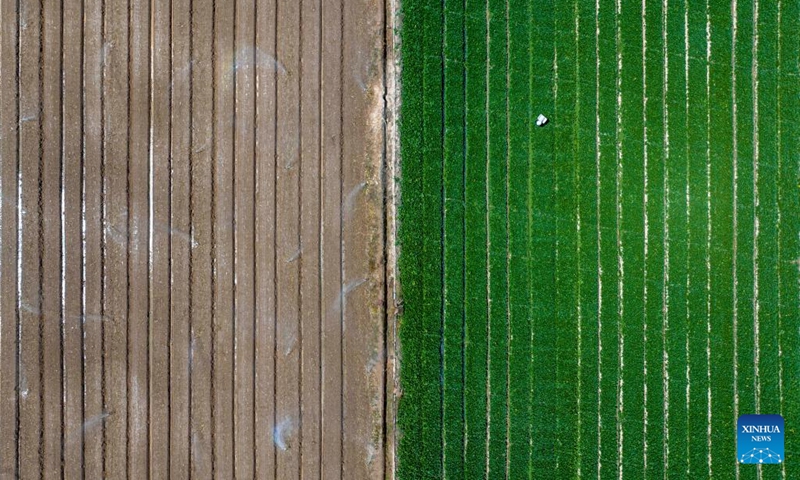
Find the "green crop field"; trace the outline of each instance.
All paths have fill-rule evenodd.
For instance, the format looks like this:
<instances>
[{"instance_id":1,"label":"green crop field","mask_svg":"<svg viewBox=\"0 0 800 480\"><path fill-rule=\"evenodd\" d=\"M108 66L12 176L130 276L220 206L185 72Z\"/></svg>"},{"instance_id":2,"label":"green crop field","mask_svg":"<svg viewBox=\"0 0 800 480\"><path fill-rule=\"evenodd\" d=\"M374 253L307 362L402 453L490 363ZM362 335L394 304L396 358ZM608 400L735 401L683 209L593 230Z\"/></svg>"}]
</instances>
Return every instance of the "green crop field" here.
<instances>
[{"instance_id":1,"label":"green crop field","mask_svg":"<svg viewBox=\"0 0 800 480\"><path fill-rule=\"evenodd\" d=\"M398 268L404 308L400 321L399 479L461 478L792 479L800 479L800 0L552 0L403 0L400 10L401 87ZM784 465L736 465L736 418L746 413L779 413L786 421L786 456ZM539 113L550 119L544 127L535 125Z\"/></svg>"}]
</instances>

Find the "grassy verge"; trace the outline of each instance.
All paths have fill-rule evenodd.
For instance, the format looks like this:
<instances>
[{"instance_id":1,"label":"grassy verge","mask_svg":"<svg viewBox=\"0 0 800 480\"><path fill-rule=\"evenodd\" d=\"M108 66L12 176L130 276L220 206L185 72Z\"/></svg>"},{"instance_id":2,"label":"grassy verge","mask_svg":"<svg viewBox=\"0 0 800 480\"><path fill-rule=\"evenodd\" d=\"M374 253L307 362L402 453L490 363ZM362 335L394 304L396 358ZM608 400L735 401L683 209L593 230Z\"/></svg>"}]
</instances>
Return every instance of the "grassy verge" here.
<instances>
[{"instance_id":1,"label":"grassy verge","mask_svg":"<svg viewBox=\"0 0 800 480\"><path fill-rule=\"evenodd\" d=\"M597 422L599 393L597 389L598 368L598 245L596 229L598 220L597 213L597 184L596 107L597 91L596 62L593 55L580 55L579 52L591 52L595 50L595 5L591 2L576 1L578 25L576 51L576 91L574 113L575 136L573 165L577 192L576 204L577 214L576 223L579 228L577 238L578 273L579 277L577 288L579 341L577 353L580 362L578 369L579 394L577 415L579 419L577 436L579 465L578 470L580 477L593 477L597 470L598 434Z\"/></svg>"},{"instance_id":2,"label":"grassy verge","mask_svg":"<svg viewBox=\"0 0 800 480\"><path fill-rule=\"evenodd\" d=\"M708 401L707 350L709 313L708 304L708 267L709 258L707 197L708 167L708 92L706 88L706 60L707 56L706 7L705 2L688 2L687 8L688 20L688 62L687 103L688 149L686 186L688 207L687 206L688 242L687 316L689 338L688 375L689 388L687 425L693 436L689 441L689 476L698 477L708 470L708 442L696 441L703 434L707 423Z\"/></svg>"},{"instance_id":3,"label":"grassy verge","mask_svg":"<svg viewBox=\"0 0 800 480\"><path fill-rule=\"evenodd\" d=\"M733 208L733 111L731 102L732 90L732 18L730 6L709 2L710 15L718 21L712 23L710 79L712 86L708 107L711 112L709 130L714 134L710 145L711 161L711 290L711 350L715 353L711 361L712 415L712 435L711 440L712 470L716 476L731 478L735 476L736 464L725 460L736 457L735 442L730 442L728 433L736 422L732 400L734 396L733 319Z\"/></svg>"},{"instance_id":4,"label":"grassy verge","mask_svg":"<svg viewBox=\"0 0 800 480\"><path fill-rule=\"evenodd\" d=\"M485 94L487 88L486 77L486 64L487 60L486 37L487 31L485 2L480 0L467 0L465 20L466 34L466 63L470 66L466 70L466 118L467 122L465 168L466 185L465 240L465 376L466 380L465 399L466 434L465 465L466 478L484 478L486 469L488 392L487 388L488 308L487 283L487 203L486 199L487 157L487 145L486 126L487 114Z\"/></svg>"},{"instance_id":5,"label":"grassy verge","mask_svg":"<svg viewBox=\"0 0 800 480\"><path fill-rule=\"evenodd\" d=\"M576 70L578 59L575 54L575 13L573 0L560 0L555 3L555 75L553 123L556 144L561 146L555 150L555 203L554 207L556 232L555 269L555 319L559 326L556 332L556 392L556 427L555 434L556 452L554 476L560 478L575 477L578 466L577 414L578 410L578 356L574 353L566 355L562 352L578 352L578 300L577 209L575 177L576 156L575 128Z\"/></svg>"},{"instance_id":6,"label":"grassy verge","mask_svg":"<svg viewBox=\"0 0 800 480\"><path fill-rule=\"evenodd\" d=\"M508 172L508 186L509 250L508 259L509 289L509 373L509 413L508 431L509 449L508 456L509 478L527 478L530 459L530 446L529 427L532 418L529 400L529 380L531 373L531 326L530 319L531 311L529 299L530 285L529 271L532 267L529 246L530 219L528 213L530 194L528 180L531 165L529 161L530 121L533 114L529 82L530 53L528 48L530 36L530 4L522 0L511 0L509 4L509 76L508 99L509 105Z\"/></svg>"},{"instance_id":7,"label":"grassy verge","mask_svg":"<svg viewBox=\"0 0 800 480\"><path fill-rule=\"evenodd\" d=\"M734 310L736 333L735 343L738 356L734 359L737 367L738 415L756 412L754 321L753 243L754 223L753 166L754 149L753 144L754 122L752 69L753 65L753 1L743 0L737 3L737 28L735 47L736 62L734 66L736 104L738 109L735 113L737 156L734 186L735 232ZM743 466L739 468L741 478L756 478L756 468Z\"/></svg>"},{"instance_id":8,"label":"grassy verge","mask_svg":"<svg viewBox=\"0 0 800 480\"><path fill-rule=\"evenodd\" d=\"M647 2L644 6L644 52L645 68L643 72L644 118L644 149L643 156L646 160L644 190L644 219L646 226L646 248L643 253L644 263L644 288L643 295L644 323L643 330L646 367L644 404L647 412L645 439L647 447L643 453L644 478L664 478L665 402L664 388L666 377L664 355L666 344L664 316L665 290L664 276L665 272L664 244L665 222L665 164L664 160L665 140L663 95L664 91L664 55L663 2Z\"/></svg>"},{"instance_id":9,"label":"grassy verge","mask_svg":"<svg viewBox=\"0 0 800 480\"><path fill-rule=\"evenodd\" d=\"M600 395L600 421L599 470L601 476L614 476L618 470L618 420L617 409L619 349L619 295L617 245L617 210L616 206L617 182L617 85L618 75L616 71L617 27L615 20L615 5L610 2L600 2L598 15L599 97L598 102L600 115L599 122L600 151L599 156L599 225L598 229L600 265L599 286L602 292L599 308L600 348L598 391Z\"/></svg>"},{"instance_id":10,"label":"grassy verge","mask_svg":"<svg viewBox=\"0 0 800 480\"><path fill-rule=\"evenodd\" d=\"M532 309L531 324L531 384L529 397L532 405L531 438L531 473L534 478L545 476L552 472L556 455L555 423L553 419L554 407L552 399L556 398L556 347L557 325L554 320L555 304L555 250L556 234L554 208L555 200L554 156L555 129L532 127L530 142L531 168L529 172L530 204L530 216L531 288L529 300ZM535 15L538 20L532 25L530 79L532 115L546 114L554 110L554 80L553 71L555 23L555 6L550 3L537 5Z\"/></svg>"},{"instance_id":11,"label":"grassy verge","mask_svg":"<svg viewBox=\"0 0 800 480\"><path fill-rule=\"evenodd\" d=\"M794 153L800 148L800 130L791 127L800 121L800 84L796 81L800 71L796 59L800 58L800 44L791 37L800 30L800 2L782 2L779 33L779 77L778 96L779 139L778 198L780 211L779 238L780 259L779 274L779 343L787 346L798 341L797 325L800 320L800 245L800 239L797 234L800 229L800 216L787 213L800 211L800 166ZM800 461L800 396L791 393L798 392L800 387L800 350L784 347L780 359L779 367L782 374L782 390L780 410L786 422L786 466L787 478L794 469L793 465Z\"/></svg>"},{"instance_id":12,"label":"grassy verge","mask_svg":"<svg viewBox=\"0 0 800 480\"><path fill-rule=\"evenodd\" d=\"M495 113L488 116L488 184L487 188L488 210L488 244L489 344L489 382L489 451L488 474L490 479L502 476L506 468L507 413L508 397L507 393L508 343L508 265L507 257L508 227L508 146L507 142L508 114L508 102L507 93L508 85L507 16L505 0L489 0L487 16L488 22L488 110Z\"/></svg>"},{"instance_id":13,"label":"grassy verge","mask_svg":"<svg viewBox=\"0 0 800 480\"><path fill-rule=\"evenodd\" d=\"M465 151L464 30L463 1L445 2L444 49L444 159L443 163L444 229L444 350L443 354L444 388L443 412L444 474L448 477L461 479L464 475L464 365L463 361L464 345L464 273L464 242L465 238L464 209L465 202L464 155Z\"/></svg>"},{"instance_id":14,"label":"grassy verge","mask_svg":"<svg viewBox=\"0 0 800 480\"><path fill-rule=\"evenodd\" d=\"M619 270L621 278L620 285L621 314L619 319L623 351L620 356L620 366L622 381L619 397L621 430L624 434L622 445L622 472L625 477L641 478L643 474L644 416L644 264L645 233L644 216L644 126L643 95L644 85L643 70L644 66L642 33L643 29L642 0L621 1L621 13L619 17L619 33L621 45L619 52L622 98L620 103L618 173L618 219L619 237L618 254L621 261Z\"/></svg>"},{"instance_id":15,"label":"grassy verge","mask_svg":"<svg viewBox=\"0 0 800 480\"><path fill-rule=\"evenodd\" d=\"M688 259L686 246L688 242L688 221L686 197L686 186L688 155L687 135L689 128L686 118L687 112L685 92L687 83L685 64L685 2L678 0L670 0L668 5L667 22L667 58L669 74L665 106L669 139L668 156L666 163L668 182L668 218L666 224L668 230L667 245L669 249L667 299L668 332L667 349L669 364L668 402L669 406L667 467L669 478L674 479L686 478L688 470L689 448L688 441L691 434L688 429L687 373L688 358L687 335L688 308L687 291Z\"/></svg>"}]
</instances>

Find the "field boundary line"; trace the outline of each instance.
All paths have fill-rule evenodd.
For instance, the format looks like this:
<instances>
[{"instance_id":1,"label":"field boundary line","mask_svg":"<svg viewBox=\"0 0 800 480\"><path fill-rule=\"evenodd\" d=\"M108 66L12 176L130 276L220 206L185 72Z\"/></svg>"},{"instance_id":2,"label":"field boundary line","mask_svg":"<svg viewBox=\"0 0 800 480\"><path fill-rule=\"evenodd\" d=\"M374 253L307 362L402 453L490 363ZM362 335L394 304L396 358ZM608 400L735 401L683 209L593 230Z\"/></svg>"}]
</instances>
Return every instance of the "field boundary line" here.
<instances>
[{"instance_id":1,"label":"field boundary line","mask_svg":"<svg viewBox=\"0 0 800 480\"><path fill-rule=\"evenodd\" d=\"M739 406L738 381L738 273L738 116L736 72L737 66L737 58L736 51L738 36L738 0L732 0L731 6L732 22L731 51L732 109L732 149L733 157L732 161L733 179L733 241L732 256L733 290L732 294L733 300L733 386L734 394L733 411L734 417L731 422L736 422L738 418ZM737 461L735 472L737 480L740 476L740 468Z\"/></svg>"},{"instance_id":2,"label":"field boundary line","mask_svg":"<svg viewBox=\"0 0 800 480\"><path fill-rule=\"evenodd\" d=\"M711 252L712 229L711 208L711 148L710 144L711 132L711 93L710 80L711 50L712 46L711 33L710 0L706 0L706 94L706 210L707 214L706 259L706 357L707 401L707 463L709 478L713 477L712 462L712 399L711 376Z\"/></svg>"},{"instance_id":3,"label":"field boundary line","mask_svg":"<svg viewBox=\"0 0 800 480\"><path fill-rule=\"evenodd\" d=\"M667 100L669 91L668 18L668 0L662 0L662 34L663 74L662 98L664 133L664 172L663 185L664 191L662 200L664 233L663 243L664 257L662 304L662 363L663 395L664 401L663 412L664 420L663 427L664 443L662 448L663 468L663 480L668 479L669 461L669 395L670 391L669 372L669 357L666 339L669 328L669 271L670 267L669 256L670 251L669 244L669 164L670 154L669 131L669 109Z\"/></svg>"},{"instance_id":4,"label":"field boundary line","mask_svg":"<svg viewBox=\"0 0 800 480\"><path fill-rule=\"evenodd\" d=\"M596 179L596 220L597 242L597 281L598 289L597 298L598 302L597 313L598 342L597 365L598 390L597 407L597 479L601 480L602 468L602 358L602 287L603 283L602 256L601 204L601 174L600 163L601 159L600 140L600 109L599 105L600 91L600 65L599 42L600 35L599 14L600 0L595 0L595 55L596 59L595 84L595 121Z\"/></svg>"},{"instance_id":5,"label":"field boundary line","mask_svg":"<svg viewBox=\"0 0 800 480\"><path fill-rule=\"evenodd\" d=\"M643 134L643 169L644 173L643 184L643 219L644 225L643 258L643 300L642 304L643 318L643 401L643 472L646 478L648 466L648 445L647 440L649 415L648 408L648 365L647 361L648 327L647 317L648 289L647 284L649 245L649 227L648 208L649 204L648 185L648 159L649 161L647 110L648 99L647 92L647 24L646 20L647 8L647 0L642 0L642 7L641 11L642 19L642 108Z\"/></svg>"}]
</instances>

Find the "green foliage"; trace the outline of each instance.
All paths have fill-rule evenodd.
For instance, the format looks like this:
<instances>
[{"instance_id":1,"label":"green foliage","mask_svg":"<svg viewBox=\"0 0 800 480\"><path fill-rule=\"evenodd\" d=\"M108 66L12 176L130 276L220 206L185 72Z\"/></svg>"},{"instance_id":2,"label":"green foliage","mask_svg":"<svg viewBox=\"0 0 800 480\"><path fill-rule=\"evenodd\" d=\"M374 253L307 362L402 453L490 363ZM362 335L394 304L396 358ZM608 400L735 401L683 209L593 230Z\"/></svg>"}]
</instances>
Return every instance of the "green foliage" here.
<instances>
[{"instance_id":1,"label":"green foliage","mask_svg":"<svg viewBox=\"0 0 800 480\"><path fill-rule=\"evenodd\" d=\"M402 480L450 478L734 478L756 478L756 469L735 464L735 424L738 413L782 413L787 421L785 478L798 474L800 427L800 259L800 81L800 0L738 0L735 12L725 2L653 1L405 0L402 4L401 202L399 206L399 274L404 305L399 328L402 359L398 477ZM781 478L781 467L763 467L763 478ZM534 125L540 112L551 120L543 127Z\"/></svg>"}]
</instances>

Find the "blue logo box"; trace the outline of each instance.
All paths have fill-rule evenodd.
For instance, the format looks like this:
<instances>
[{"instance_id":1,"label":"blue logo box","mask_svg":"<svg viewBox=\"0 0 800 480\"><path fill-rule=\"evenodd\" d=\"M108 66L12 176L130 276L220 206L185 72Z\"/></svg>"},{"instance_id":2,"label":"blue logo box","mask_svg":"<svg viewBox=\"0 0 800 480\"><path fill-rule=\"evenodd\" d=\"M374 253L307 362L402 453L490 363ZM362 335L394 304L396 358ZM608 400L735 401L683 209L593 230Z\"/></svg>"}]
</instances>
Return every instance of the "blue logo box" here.
<instances>
[{"instance_id":1,"label":"blue logo box","mask_svg":"<svg viewBox=\"0 0 800 480\"><path fill-rule=\"evenodd\" d=\"M737 461L741 464L781 464L785 461L784 448L784 418L779 415L741 415L738 420L737 429Z\"/></svg>"}]
</instances>

